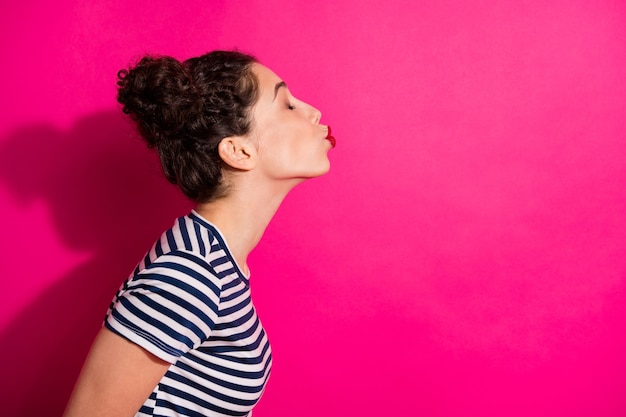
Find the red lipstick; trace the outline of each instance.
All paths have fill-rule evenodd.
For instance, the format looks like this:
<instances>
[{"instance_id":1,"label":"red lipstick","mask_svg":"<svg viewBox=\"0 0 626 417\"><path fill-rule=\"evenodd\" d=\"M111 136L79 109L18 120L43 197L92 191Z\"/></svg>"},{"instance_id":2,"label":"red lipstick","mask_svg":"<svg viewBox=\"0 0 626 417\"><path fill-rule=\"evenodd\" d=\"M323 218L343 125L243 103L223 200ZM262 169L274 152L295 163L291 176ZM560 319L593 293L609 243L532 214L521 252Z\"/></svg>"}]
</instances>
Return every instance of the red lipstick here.
<instances>
[{"instance_id":1,"label":"red lipstick","mask_svg":"<svg viewBox=\"0 0 626 417\"><path fill-rule=\"evenodd\" d=\"M336 145L336 139L332 136L331 132L331 128L332 127L328 126L328 132L326 138L326 139L330 141L332 147L333 149Z\"/></svg>"}]
</instances>

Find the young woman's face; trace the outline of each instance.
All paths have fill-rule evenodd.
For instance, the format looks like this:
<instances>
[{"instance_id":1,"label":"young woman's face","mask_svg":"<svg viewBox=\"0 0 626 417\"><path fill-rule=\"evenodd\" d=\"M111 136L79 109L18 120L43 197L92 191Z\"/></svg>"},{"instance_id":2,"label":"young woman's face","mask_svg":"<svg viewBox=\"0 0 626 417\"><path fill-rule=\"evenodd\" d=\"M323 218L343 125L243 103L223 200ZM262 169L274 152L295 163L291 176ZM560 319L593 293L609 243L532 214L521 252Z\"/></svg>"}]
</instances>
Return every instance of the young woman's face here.
<instances>
[{"instance_id":1,"label":"young woman's face","mask_svg":"<svg viewBox=\"0 0 626 417\"><path fill-rule=\"evenodd\" d=\"M313 107L297 99L292 95L284 82L271 70L261 64L253 64L252 70L259 82L259 98L252 111L252 134L258 142L258 166L267 177L275 179L305 179L319 176L328 172L330 165L327 154L329 149L334 145L334 139L327 139L328 127L320 124L321 113Z\"/></svg>"}]
</instances>

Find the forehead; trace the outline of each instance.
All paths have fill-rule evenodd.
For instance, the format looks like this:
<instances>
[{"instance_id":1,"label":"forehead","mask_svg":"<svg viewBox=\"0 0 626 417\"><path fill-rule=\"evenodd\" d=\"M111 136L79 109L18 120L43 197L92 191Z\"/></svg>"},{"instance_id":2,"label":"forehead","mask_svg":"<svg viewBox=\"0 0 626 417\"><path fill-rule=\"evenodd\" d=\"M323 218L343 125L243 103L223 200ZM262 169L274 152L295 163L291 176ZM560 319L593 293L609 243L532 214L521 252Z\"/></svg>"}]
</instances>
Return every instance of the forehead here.
<instances>
[{"instance_id":1,"label":"forehead","mask_svg":"<svg viewBox=\"0 0 626 417\"><path fill-rule=\"evenodd\" d=\"M272 101L274 94L274 89L277 83L280 83L281 81L280 77L271 70L262 64L254 63L252 66L252 71L256 77L258 81L259 91L259 100L263 101L267 100Z\"/></svg>"}]
</instances>

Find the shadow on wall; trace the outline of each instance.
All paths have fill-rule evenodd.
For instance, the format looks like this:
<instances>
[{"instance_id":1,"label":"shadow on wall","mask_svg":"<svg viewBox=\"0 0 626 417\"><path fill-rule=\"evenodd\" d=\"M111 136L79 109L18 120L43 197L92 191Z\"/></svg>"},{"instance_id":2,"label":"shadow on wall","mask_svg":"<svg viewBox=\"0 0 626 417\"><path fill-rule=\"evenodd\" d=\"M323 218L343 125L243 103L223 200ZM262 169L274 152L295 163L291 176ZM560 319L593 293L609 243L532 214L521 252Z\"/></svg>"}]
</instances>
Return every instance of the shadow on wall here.
<instances>
[{"instance_id":1,"label":"shadow on wall","mask_svg":"<svg viewBox=\"0 0 626 417\"><path fill-rule=\"evenodd\" d=\"M138 260L163 230L171 225L175 217L181 215L191 207L178 190L163 179L156 156L148 151L119 112L111 111L96 114L80 119L69 132L61 132L48 125L31 126L17 131L0 143L0 181L4 182L18 200L40 199L48 203L59 234L70 249L93 254L90 259L58 280L18 316L0 335L0 345L11 357L5 357L3 368L3 415L22 417L38 415L53 416L62 413L92 340L99 328L112 296ZM33 234L30 261L24 274L30 276L45 275L46 265L37 262L37 251L45 251L45 245L38 244L37 236ZM25 225L24 233L37 233L32 227Z\"/></svg>"}]
</instances>

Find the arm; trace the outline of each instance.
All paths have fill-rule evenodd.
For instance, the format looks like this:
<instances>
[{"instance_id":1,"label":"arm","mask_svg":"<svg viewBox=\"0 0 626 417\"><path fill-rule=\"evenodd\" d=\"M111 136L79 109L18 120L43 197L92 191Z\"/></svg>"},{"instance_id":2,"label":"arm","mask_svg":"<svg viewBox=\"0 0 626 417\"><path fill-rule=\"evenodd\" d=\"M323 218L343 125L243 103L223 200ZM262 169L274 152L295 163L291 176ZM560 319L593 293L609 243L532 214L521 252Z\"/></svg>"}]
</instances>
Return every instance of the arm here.
<instances>
[{"instance_id":1,"label":"arm","mask_svg":"<svg viewBox=\"0 0 626 417\"><path fill-rule=\"evenodd\" d=\"M150 394L167 370L171 364L158 358L137 345L103 327L98 334L87 358L65 412L64 417L111 417L134 416Z\"/></svg>"}]
</instances>

